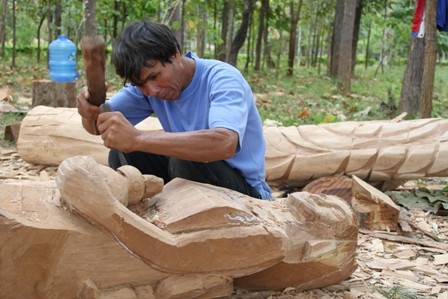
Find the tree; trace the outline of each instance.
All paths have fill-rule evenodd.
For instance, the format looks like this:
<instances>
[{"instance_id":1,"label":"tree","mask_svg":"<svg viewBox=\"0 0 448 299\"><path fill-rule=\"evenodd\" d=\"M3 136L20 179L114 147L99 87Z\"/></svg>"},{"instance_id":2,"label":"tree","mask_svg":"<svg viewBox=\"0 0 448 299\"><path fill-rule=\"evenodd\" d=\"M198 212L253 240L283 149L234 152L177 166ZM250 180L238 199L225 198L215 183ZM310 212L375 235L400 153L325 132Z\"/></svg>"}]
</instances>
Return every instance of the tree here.
<instances>
[{"instance_id":1,"label":"tree","mask_svg":"<svg viewBox=\"0 0 448 299\"><path fill-rule=\"evenodd\" d=\"M168 10L170 15L169 19L168 24L172 30L173 34L179 43L179 44L182 50L183 49L184 43L184 33L183 35L184 28L183 21L184 9L182 9L184 4L186 0L178 0L171 4Z\"/></svg>"},{"instance_id":2,"label":"tree","mask_svg":"<svg viewBox=\"0 0 448 299\"><path fill-rule=\"evenodd\" d=\"M218 60L225 61L226 57L226 47L228 31L228 27L230 16L230 0L224 0L223 5L221 17L221 36L220 34L221 39L217 46L217 55L216 57Z\"/></svg>"},{"instance_id":3,"label":"tree","mask_svg":"<svg viewBox=\"0 0 448 299\"><path fill-rule=\"evenodd\" d=\"M232 42L229 53L227 62L235 66L237 65L237 59L238 53L241 48L246 40L247 34L249 27L252 11L253 0L244 0L244 8L242 16L242 21L240 26Z\"/></svg>"},{"instance_id":4,"label":"tree","mask_svg":"<svg viewBox=\"0 0 448 299\"><path fill-rule=\"evenodd\" d=\"M196 52L199 57L203 57L204 55L206 42L207 30L207 25L208 13L207 15L208 0L204 0L204 2L202 5L198 5L197 9L199 10L198 16L200 21L197 27L196 42Z\"/></svg>"},{"instance_id":5,"label":"tree","mask_svg":"<svg viewBox=\"0 0 448 299\"><path fill-rule=\"evenodd\" d=\"M267 30L266 26L268 15L267 17L269 6L269 0L262 0L261 8L260 9L259 14L258 33L256 42L255 53L255 70L258 71L261 69L261 52L262 48L263 38L266 34Z\"/></svg>"},{"instance_id":6,"label":"tree","mask_svg":"<svg viewBox=\"0 0 448 299\"><path fill-rule=\"evenodd\" d=\"M61 34L62 20L62 9L61 0L57 0L55 3L54 14L54 23L56 32L56 36L58 36Z\"/></svg>"},{"instance_id":7,"label":"tree","mask_svg":"<svg viewBox=\"0 0 448 299\"><path fill-rule=\"evenodd\" d=\"M411 37L411 47L409 53L409 57L403 80L399 110L412 115L419 113L421 118L431 117L432 103L432 98L434 82L436 58L437 35L436 28L436 8L435 1L426 1L424 27L425 25L425 35L423 38Z\"/></svg>"},{"instance_id":8,"label":"tree","mask_svg":"<svg viewBox=\"0 0 448 299\"><path fill-rule=\"evenodd\" d=\"M97 33L96 12L96 0L85 0L83 1L84 17L84 35L87 36L95 36Z\"/></svg>"},{"instance_id":9,"label":"tree","mask_svg":"<svg viewBox=\"0 0 448 299\"><path fill-rule=\"evenodd\" d=\"M338 80L339 88L344 92L349 92L351 87L352 67L353 36L356 12L356 0L337 0L336 10L334 22L333 34L330 57L330 67L329 71L330 75Z\"/></svg>"},{"instance_id":10,"label":"tree","mask_svg":"<svg viewBox=\"0 0 448 299\"><path fill-rule=\"evenodd\" d=\"M16 67L15 66L16 56L16 45L17 41L16 34L17 30L16 23L17 14L16 13L16 0L12 0L12 4L13 20L13 40L12 59L12 68Z\"/></svg>"},{"instance_id":11,"label":"tree","mask_svg":"<svg viewBox=\"0 0 448 299\"><path fill-rule=\"evenodd\" d=\"M6 22L7 4L7 0L2 0L2 4L0 16L0 48L1 46L0 52L0 56L3 57L5 56L5 52L6 34Z\"/></svg>"},{"instance_id":12,"label":"tree","mask_svg":"<svg viewBox=\"0 0 448 299\"><path fill-rule=\"evenodd\" d=\"M291 0L290 3L290 13L291 17L290 26L289 49L288 56L288 65L287 74L288 76L292 76L293 72L294 61L296 49L297 26L300 19L300 17L302 6L303 0L299 0L296 10L295 5L295 0Z\"/></svg>"}]
</instances>

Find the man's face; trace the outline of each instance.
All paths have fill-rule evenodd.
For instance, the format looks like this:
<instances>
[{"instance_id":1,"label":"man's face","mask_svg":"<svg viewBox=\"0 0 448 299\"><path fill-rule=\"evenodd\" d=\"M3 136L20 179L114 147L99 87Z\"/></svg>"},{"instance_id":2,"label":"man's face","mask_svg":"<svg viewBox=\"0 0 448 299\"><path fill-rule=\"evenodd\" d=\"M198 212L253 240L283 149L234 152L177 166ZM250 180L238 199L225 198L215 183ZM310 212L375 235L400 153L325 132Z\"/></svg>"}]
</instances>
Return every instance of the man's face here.
<instances>
[{"instance_id":1,"label":"man's face","mask_svg":"<svg viewBox=\"0 0 448 299\"><path fill-rule=\"evenodd\" d=\"M159 61L149 61L148 67L143 67L140 72L139 82L142 82L138 84L130 83L137 87L144 95L166 100L175 100L179 97L182 90L182 73L181 75L182 68L179 68L180 59L180 55L177 54L171 58L172 63L165 63L163 64Z\"/></svg>"}]
</instances>

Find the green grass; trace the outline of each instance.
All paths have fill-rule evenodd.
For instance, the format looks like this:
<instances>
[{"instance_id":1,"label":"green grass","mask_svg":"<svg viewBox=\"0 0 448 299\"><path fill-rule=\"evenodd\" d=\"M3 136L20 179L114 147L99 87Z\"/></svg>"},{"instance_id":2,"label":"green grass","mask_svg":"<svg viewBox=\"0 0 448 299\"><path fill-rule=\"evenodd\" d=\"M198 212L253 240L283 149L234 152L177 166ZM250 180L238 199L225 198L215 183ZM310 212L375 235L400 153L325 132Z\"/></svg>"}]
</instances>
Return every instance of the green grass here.
<instances>
[{"instance_id":1,"label":"green grass","mask_svg":"<svg viewBox=\"0 0 448 299\"><path fill-rule=\"evenodd\" d=\"M400 114L398 110L402 83L405 66L386 66L383 73L380 69L375 76L377 66L373 65L366 69L362 66L356 67L354 77L351 82L351 93L343 95L338 91L337 82L326 75L324 70L318 73L317 68L295 67L294 76L288 77L283 75L287 71L266 70L255 73L251 71L244 74L256 95L258 109L263 120L272 120L284 126L296 126L306 124L314 124L343 121L354 121L391 119ZM48 79L48 71L44 56L41 63L37 64L35 57L18 56L14 70L10 66L10 61L0 63L0 88L8 87L12 89L14 100L17 104L21 96L31 98L32 81L36 79ZM443 81L448 75L448 66L438 65L436 69L433 98L433 117L448 118L448 85ZM116 91L122 87L122 80L116 76L111 65L107 62L106 69L110 93ZM76 81L78 89L85 84L84 75L82 69L82 59L78 56L78 69L82 77ZM1 116L0 121L0 128L4 132L4 127L9 122L13 122L9 116Z\"/></svg>"},{"instance_id":2,"label":"green grass","mask_svg":"<svg viewBox=\"0 0 448 299\"><path fill-rule=\"evenodd\" d=\"M375 77L376 65L365 69L359 66L355 71L355 75L351 82L351 93L347 95L341 94L338 90L336 82L324 74L318 74L315 69L308 69L304 67L295 70L295 75L291 77L280 76L277 80L274 73L265 72L263 75L255 74L246 75L256 94L263 94L257 102L262 118L274 120L285 126L342 121L359 121L368 120L391 119L399 115L398 109L405 66L387 67L383 73L379 70ZM448 118L448 87L443 80L448 74L447 66L436 67L436 73L433 99L433 117L439 117Z\"/></svg>"}]
</instances>

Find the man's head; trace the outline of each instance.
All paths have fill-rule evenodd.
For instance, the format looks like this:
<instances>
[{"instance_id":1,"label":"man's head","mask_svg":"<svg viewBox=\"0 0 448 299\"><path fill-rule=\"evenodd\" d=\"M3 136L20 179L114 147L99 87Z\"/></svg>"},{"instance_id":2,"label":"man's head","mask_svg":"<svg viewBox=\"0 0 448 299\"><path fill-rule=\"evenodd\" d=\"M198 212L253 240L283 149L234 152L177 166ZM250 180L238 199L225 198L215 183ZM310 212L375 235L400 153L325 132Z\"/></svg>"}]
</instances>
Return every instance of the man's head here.
<instances>
[{"instance_id":1,"label":"man's head","mask_svg":"<svg viewBox=\"0 0 448 299\"><path fill-rule=\"evenodd\" d=\"M132 24L125 28L121 35L116 39L112 54L112 60L115 66L116 72L119 76L136 84L142 84L140 77L140 72L143 67L150 67L149 62L159 61L163 64L167 63L171 63L171 59L177 52L181 53L180 46L169 28L165 25L148 21L140 21Z\"/></svg>"}]
</instances>

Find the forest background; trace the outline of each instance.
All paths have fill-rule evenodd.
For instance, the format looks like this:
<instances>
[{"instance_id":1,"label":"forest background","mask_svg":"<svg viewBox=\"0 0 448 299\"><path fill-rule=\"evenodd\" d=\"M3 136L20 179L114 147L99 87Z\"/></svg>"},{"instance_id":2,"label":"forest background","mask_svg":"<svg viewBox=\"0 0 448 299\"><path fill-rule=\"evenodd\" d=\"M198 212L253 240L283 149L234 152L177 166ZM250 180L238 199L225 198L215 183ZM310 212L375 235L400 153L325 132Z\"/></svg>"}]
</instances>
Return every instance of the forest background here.
<instances>
[{"instance_id":1,"label":"forest background","mask_svg":"<svg viewBox=\"0 0 448 299\"><path fill-rule=\"evenodd\" d=\"M448 39L445 33L436 31L436 0L426 1L425 34L423 38L411 37L411 28L417 1L379 0L216 0L179 0L175 1L119 0L76 1L62 0L1 0L0 15L0 27L1 87L10 87L16 92L29 92L33 79L48 79L48 45L61 34L66 34L78 47L79 86L84 84L80 39L89 32L104 36L109 54L115 38L126 25L136 20L147 19L164 23L172 28L184 51L192 51L202 57L220 59L234 65L244 73L255 92L260 113L264 120L271 119L282 125L296 125L327 122L392 118L403 112L407 112L407 118L430 117L447 117L448 89L445 82ZM116 77L109 62L106 66L110 92L122 87L122 80Z\"/></svg>"}]
</instances>

